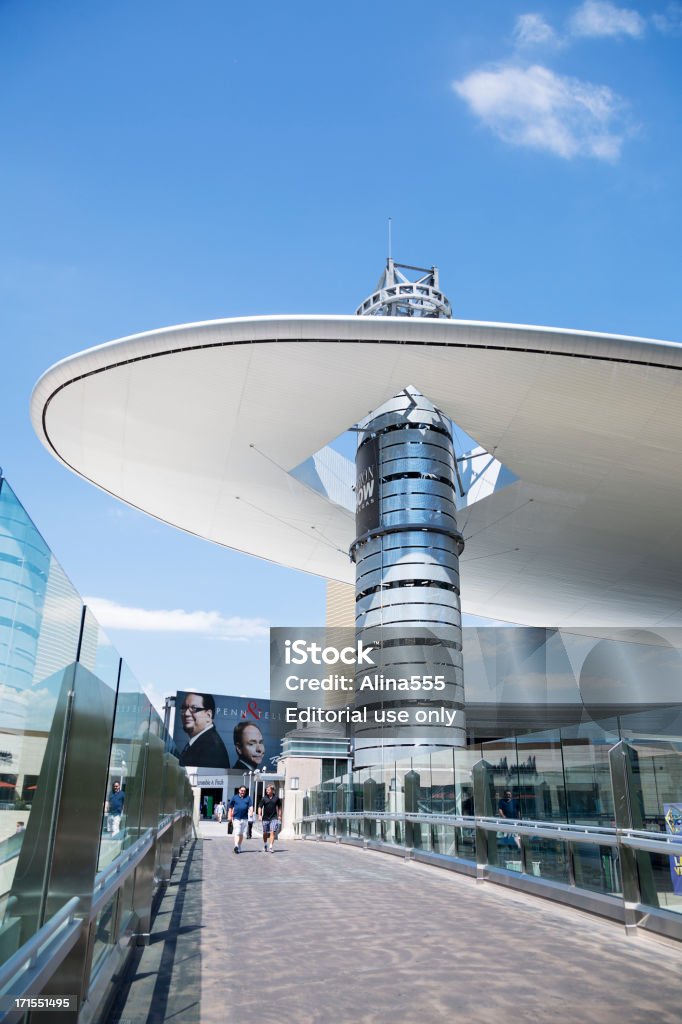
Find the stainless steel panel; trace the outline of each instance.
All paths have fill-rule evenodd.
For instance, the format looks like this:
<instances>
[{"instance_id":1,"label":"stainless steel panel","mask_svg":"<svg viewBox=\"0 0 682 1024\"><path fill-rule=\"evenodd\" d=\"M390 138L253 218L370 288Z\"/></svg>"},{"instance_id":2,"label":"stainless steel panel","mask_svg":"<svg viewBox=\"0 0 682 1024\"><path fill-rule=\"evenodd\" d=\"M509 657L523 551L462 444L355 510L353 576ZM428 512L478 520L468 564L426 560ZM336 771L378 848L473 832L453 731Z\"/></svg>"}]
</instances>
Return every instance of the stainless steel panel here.
<instances>
[{"instance_id":1,"label":"stainless steel panel","mask_svg":"<svg viewBox=\"0 0 682 1024\"><path fill-rule=\"evenodd\" d=\"M456 511L454 503L447 503L439 496L424 492L415 481L415 486L409 488L394 495L382 497L381 502L382 524L384 515L393 512L402 512L407 518L412 513L423 511L439 512L456 522ZM411 526L412 519L407 519Z\"/></svg>"},{"instance_id":2,"label":"stainless steel panel","mask_svg":"<svg viewBox=\"0 0 682 1024\"><path fill-rule=\"evenodd\" d=\"M477 817L484 817L491 816L494 812L494 775L492 766L486 760L482 760L473 765L471 773L473 782L474 812ZM485 874L488 865L496 866L498 862L498 850L496 834L483 828L477 823L475 831L476 856L477 860L477 876L480 880Z\"/></svg>"},{"instance_id":3,"label":"stainless steel panel","mask_svg":"<svg viewBox=\"0 0 682 1024\"><path fill-rule=\"evenodd\" d=\"M420 478L407 480L401 479L382 482L381 491L381 498L382 502L405 493L408 483L412 492L431 496L445 503L454 504L454 492L453 487L437 480Z\"/></svg>"},{"instance_id":4,"label":"stainless steel panel","mask_svg":"<svg viewBox=\"0 0 682 1024\"><path fill-rule=\"evenodd\" d=\"M47 995L77 994L82 1001L88 988L91 955L88 918L97 868L115 703L115 692L82 666L77 666L73 678L73 689L67 696L70 707L64 723L60 786L54 811L51 851L46 867L47 898L44 902L43 921L52 915L70 898L78 896L84 920L78 941L42 991Z\"/></svg>"},{"instance_id":5,"label":"stainless steel panel","mask_svg":"<svg viewBox=\"0 0 682 1024\"><path fill-rule=\"evenodd\" d=\"M424 476L430 475L434 477L441 477L451 482L454 480L451 464L437 457L426 462L422 459L411 458L407 457L394 457L381 464L380 471L380 477L383 482L387 477L418 473ZM401 481L405 484L419 482L418 478L407 476ZM454 500L454 490L452 490L450 500Z\"/></svg>"},{"instance_id":6,"label":"stainless steel panel","mask_svg":"<svg viewBox=\"0 0 682 1024\"><path fill-rule=\"evenodd\" d=\"M367 612L363 614L362 624L364 628L373 628L382 626L405 625L406 636L411 636L411 624L426 626L439 626L456 627L461 625L461 617L458 609L441 605L413 604L406 604L395 607L377 608L369 608Z\"/></svg>"},{"instance_id":7,"label":"stainless steel panel","mask_svg":"<svg viewBox=\"0 0 682 1024\"><path fill-rule=\"evenodd\" d=\"M162 816L174 813L177 784L178 760L172 754L164 753L164 780L161 812ZM165 831L158 841L157 858L157 877L162 880L167 880L171 874L173 858L173 827Z\"/></svg>"},{"instance_id":8,"label":"stainless steel panel","mask_svg":"<svg viewBox=\"0 0 682 1024\"><path fill-rule=\"evenodd\" d=\"M157 828L161 805L161 796L163 777L164 743L153 731L150 724L147 730L145 746L146 747L141 827L143 831L147 828ZM134 892L134 910L138 920L137 930L138 942L144 942L151 925L151 912L155 878L156 847L154 845L136 870Z\"/></svg>"},{"instance_id":9,"label":"stainless steel panel","mask_svg":"<svg viewBox=\"0 0 682 1024\"><path fill-rule=\"evenodd\" d=\"M609 761L614 802L614 814L617 827L625 829L634 827L631 800L631 779L630 756L633 752L625 742L621 741L609 750ZM633 929L637 926L637 916L631 907L640 902L640 886L636 851L625 846L621 850L621 872L626 910L626 928Z\"/></svg>"},{"instance_id":10,"label":"stainless steel panel","mask_svg":"<svg viewBox=\"0 0 682 1024\"><path fill-rule=\"evenodd\" d=\"M452 446L448 437L437 431L426 428L409 428L398 431L389 431L382 436L382 440L384 444L388 445L393 438L398 439L395 443L399 443L423 445L426 437L430 444L439 445L445 450L452 453Z\"/></svg>"},{"instance_id":11,"label":"stainless steel panel","mask_svg":"<svg viewBox=\"0 0 682 1024\"><path fill-rule=\"evenodd\" d=\"M421 508L413 509L408 512L388 512L382 516L382 526L385 530L393 527L406 525L415 526L428 526L454 532L458 531L455 517L446 510Z\"/></svg>"},{"instance_id":12,"label":"stainless steel panel","mask_svg":"<svg viewBox=\"0 0 682 1024\"><path fill-rule=\"evenodd\" d=\"M434 605L443 606L459 610L459 595L457 591L440 587L418 586L413 583L410 585L387 588L383 588L361 598L356 603L356 611L370 610L380 604L386 607L417 604Z\"/></svg>"},{"instance_id":13,"label":"stainless steel panel","mask_svg":"<svg viewBox=\"0 0 682 1024\"><path fill-rule=\"evenodd\" d=\"M392 534L386 534L382 537L373 538L363 543L359 551L363 557L383 552L387 556L393 550L399 558L403 553L408 557L422 552L430 560L440 560L442 553L457 557L457 552L450 537L446 535L426 533L420 529L404 529L398 533Z\"/></svg>"},{"instance_id":14,"label":"stainless steel panel","mask_svg":"<svg viewBox=\"0 0 682 1024\"><path fill-rule=\"evenodd\" d=\"M395 548L390 546L377 544L370 550L363 548L361 556L358 560L358 579L369 573L383 569L388 572L395 568L403 567L414 575L418 575L411 566L420 566L427 574L437 568L458 574L458 557L452 549L451 541L444 536L445 549L438 549L432 554L432 546L422 540L422 545L418 548L412 546ZM411 535L404 531L403 537Z\"/></svg>"}]
</instances>

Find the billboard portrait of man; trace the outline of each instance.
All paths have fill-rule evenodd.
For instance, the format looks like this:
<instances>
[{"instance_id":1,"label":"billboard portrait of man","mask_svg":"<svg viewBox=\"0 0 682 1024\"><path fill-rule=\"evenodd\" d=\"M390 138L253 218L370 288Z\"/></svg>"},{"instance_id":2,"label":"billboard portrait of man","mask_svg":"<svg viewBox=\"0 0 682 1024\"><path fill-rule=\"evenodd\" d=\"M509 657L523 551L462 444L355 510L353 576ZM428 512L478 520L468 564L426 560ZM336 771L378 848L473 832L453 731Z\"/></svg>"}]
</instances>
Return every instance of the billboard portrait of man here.
<instances>
[{"instance_id":1,"label":"billboard portrait of man","mask_svg":"<svg viewBox=\"0 0 682 1024\"><path fill-rule=\"evenodd\" d=\"M216 704L214 698L211 694L192 692L186 692L178 713L181 727L189 739L181 752L179 762L183 766L207 767L219 769L230 769L230 764L228 754L224 743L215 727Z\"/></svg>"},{"instance_id":2,"label":"billboard portrait of man","mask_svg":"<svg viewBox=\"0 0 682 1024\"><path fill-rule=\"evenodd\" d=\"M265 766L264 762L266 749L262 732L260 726L256 723L243 720L236 724L233 731L233 740L236 754L235 769L242 769L246 771L264 770Z\"/></svg>"},{"instance_id":3,"label":"billboard portrait of man","mask_svg":"<svg viewBox=\"0 0 682 1024\"><path fill-rule=\"evenodd\" d=\"M200 693L188 690L177 692L174 732L174 742L180 753L180 764L184 766L222 770L231 770L241 776L245 773L272 771L277 756L281 753L283 736L291 728L286 721L286 703L233 695Z\"/></svg>"}]
</instances>

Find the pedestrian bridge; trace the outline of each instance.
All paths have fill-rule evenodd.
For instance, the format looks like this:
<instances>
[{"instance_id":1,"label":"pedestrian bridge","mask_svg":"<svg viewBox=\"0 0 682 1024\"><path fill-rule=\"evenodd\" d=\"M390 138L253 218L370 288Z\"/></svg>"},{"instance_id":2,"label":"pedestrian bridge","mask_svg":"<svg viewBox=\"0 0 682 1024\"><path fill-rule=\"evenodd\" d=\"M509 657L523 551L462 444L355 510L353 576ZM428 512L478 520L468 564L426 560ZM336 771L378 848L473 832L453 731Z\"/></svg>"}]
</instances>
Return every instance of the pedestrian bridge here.
<instances>
[{"instance_id":1,"label":"pedestrian bridge","mask_svg":"<svg viewBox=\"0 0 682 1024\"><path fill-rule=\"evenodd\" d=\"M161 900L148 945L137 952L108 1017L108 1024L181 1021L185 1024L224 1024L235 1020L301 1024L366 1022L370 1024L441 1024L445 1019L470 1024L499 1024L503 1021L602 1024L656 1020L678 1024L682 981L679 945L640 931L629 935L622 924L532 895L408 858L335 841L281 839L274 855L264 854L259 836L244 842L242 856L235 857L224 824L205 822L197 839L186 844Z\"/></svg>"}]
</instances>

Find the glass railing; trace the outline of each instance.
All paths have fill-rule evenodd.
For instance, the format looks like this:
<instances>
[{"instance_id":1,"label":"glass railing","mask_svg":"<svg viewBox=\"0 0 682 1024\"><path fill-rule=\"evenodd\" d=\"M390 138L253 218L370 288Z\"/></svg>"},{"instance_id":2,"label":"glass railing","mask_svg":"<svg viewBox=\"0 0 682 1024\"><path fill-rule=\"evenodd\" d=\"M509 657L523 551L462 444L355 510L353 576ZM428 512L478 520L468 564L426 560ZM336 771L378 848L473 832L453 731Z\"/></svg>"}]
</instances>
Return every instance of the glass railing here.
<instances>
[{"instance_id":1,"label":"glass railing","mask_svg":"<svg viewBox=\"0 0 682 1024\"><path fill-rule=\"evenodd\" d=\"M130 946L130 935L148 932L154 889L169 875L171 866L191 828L192 792L184 770L179 768L171 739L154 707L92 614L83 603L5 479L0 477L0 770L0 986L0 994L60 990L60 966L68 952L81 957L85 968L78 998L84 1000L94 975L120 966L121 949ZM53 948L52 978L47 981L44 962L37 982L23 953L41 934Z\"/></svg>"},{"instance_id":2,"label":"glass railing","mask_svg":"<svg viewBox=\"0 0 682 1024\"><path fill-rule=\"evenodd\" d=\"M682 941L682 738L636 735L642 714L620 717L615 733L612 722L583 724L569 728L486 742L476 747L438 751L341 776L307 792L303 802L303 814L295 826L299 835L348 840L386 848L400 848L408 855L448 859L455 868L495 881L503 881L620 919L630 927L642 926Z\"/></svg>"}]
</instances>

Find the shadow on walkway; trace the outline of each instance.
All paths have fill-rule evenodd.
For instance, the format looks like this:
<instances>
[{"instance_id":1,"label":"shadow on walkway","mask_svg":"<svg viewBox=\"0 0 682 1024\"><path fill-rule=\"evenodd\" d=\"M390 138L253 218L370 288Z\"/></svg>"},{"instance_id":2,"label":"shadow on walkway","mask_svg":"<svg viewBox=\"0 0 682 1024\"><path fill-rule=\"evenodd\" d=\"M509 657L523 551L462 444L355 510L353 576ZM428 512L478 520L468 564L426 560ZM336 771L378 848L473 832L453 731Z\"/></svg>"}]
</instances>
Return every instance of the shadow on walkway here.
<instances>
[{"instance_id":1,"label":"shadow on walkway","mask_svg":"<svg viewBox=\"0 0 682 1024\"><path fill-rule=\"evenodd\" d=\"M107 1019L108 1024L161 1024L172 1021L193 1024L200 1023L200 940L202 925L202 873L203 850L201 842L195 840L186 846L177 864L172 878L163 891L153 923L149 945L137 951L127 973L126 978Z\"/></svg>"}]
</instances>

